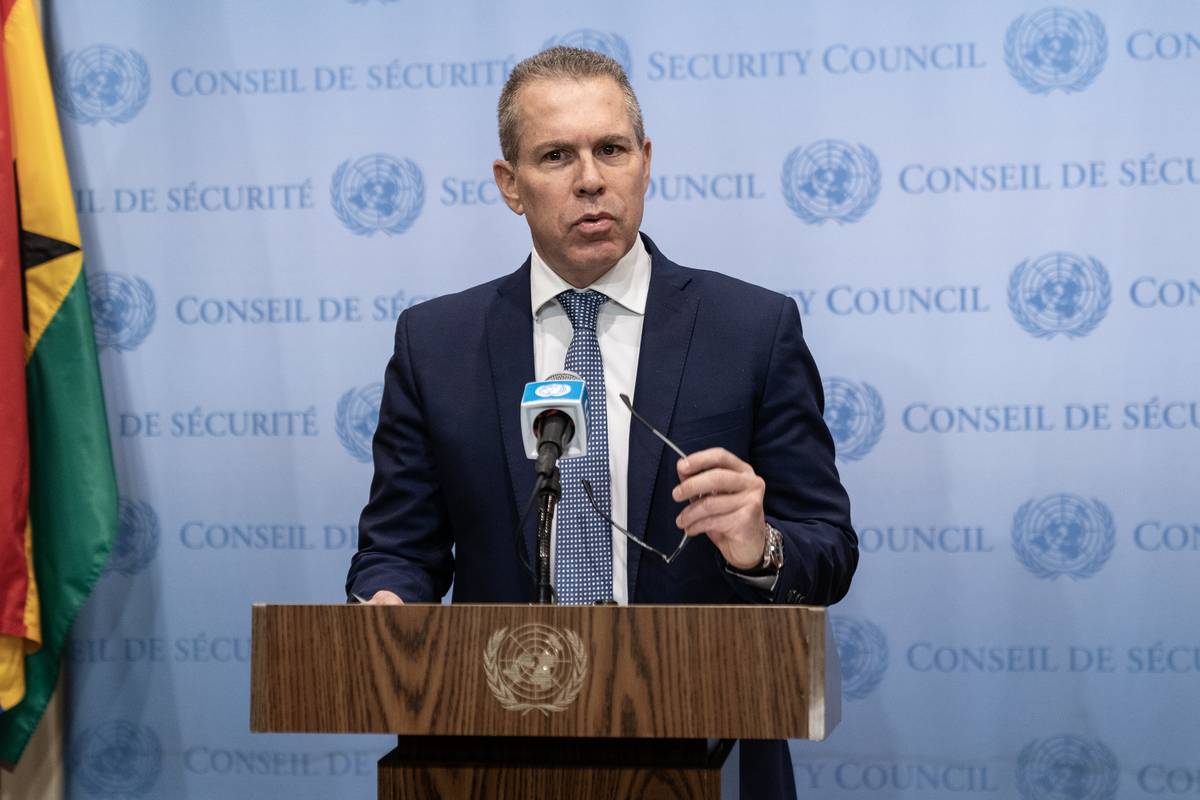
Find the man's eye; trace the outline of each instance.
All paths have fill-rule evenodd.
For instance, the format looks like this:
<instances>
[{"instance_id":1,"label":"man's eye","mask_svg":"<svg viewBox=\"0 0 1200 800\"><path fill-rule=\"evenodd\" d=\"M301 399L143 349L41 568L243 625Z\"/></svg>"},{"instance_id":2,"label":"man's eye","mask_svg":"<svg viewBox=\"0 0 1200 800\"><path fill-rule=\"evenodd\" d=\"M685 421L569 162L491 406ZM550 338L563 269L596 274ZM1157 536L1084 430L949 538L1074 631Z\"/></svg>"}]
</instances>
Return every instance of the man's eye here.
<instances>
[{"instance_id":1,"label":"man's eye","mask_svg":"<svg viewBox=\"0 0 1200 800\"><path fill-rule=\"evenodd\" d=\"M603 155L609 156L617 154L619 151L619 147L614 144L607 144L602 146L601 151Z\"/></svg>"},{"instance_id":2,"label":"man's eye","mask_svg":"<svg viewBox=\"0 0 1200 800\"><path fill-rule=\"evenodd\" d=\"M554 150L549 152L544 156L545 160L552 161L561 161L563 156L562 150Z\"/></svg>"}]
</instances>

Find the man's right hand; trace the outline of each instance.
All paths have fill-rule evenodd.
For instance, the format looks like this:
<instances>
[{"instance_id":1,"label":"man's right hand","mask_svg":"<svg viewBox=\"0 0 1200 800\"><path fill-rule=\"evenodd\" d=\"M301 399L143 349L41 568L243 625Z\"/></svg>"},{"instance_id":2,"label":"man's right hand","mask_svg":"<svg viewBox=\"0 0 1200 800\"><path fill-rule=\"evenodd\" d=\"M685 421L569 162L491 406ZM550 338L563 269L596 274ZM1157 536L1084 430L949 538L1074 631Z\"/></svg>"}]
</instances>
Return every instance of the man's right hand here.
<instances>
[{"instance_id":1,"label":"man's right hand","mask_svg":"<svg viewBox=\"0 0 1200 800\"><path fill-rule=\"evenodd\" d=\"M393 592L386 590L379 590L368 600L368 604L375 605L404 605L403 600Z\"/></svg>"}]
</instances>

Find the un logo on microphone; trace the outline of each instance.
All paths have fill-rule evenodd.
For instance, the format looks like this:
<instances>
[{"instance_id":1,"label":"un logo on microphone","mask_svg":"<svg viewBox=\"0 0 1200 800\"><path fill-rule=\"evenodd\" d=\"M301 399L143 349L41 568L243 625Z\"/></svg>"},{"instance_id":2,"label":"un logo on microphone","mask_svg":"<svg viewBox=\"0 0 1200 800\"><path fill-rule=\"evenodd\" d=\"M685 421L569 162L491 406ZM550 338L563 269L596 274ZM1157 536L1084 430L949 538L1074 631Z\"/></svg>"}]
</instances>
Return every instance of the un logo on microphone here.
<instances>
[{"instance_id":1,"label":"un logo on microphone","mask_svg":"<svg viewBox=\"0 0 1200 800\"><path fill-rule=\"evenodd\" d=\"M147 282L137 277L129 277L116 273L104 272L87 275L87 284L96 342L98 348L110 348L122 352L131 351L143 342L155 323L156 311L154 294Z\"/></svg>"},{"instance_id":2,"label":"un logo on microphone","mask_svg":"<svg viewBox=\"0 0 1200 800\"><path fill-rule=\"evenodd\" d=\"M1018 560L1036 577L1052 579L1065 575L1078 579L1087 578L1097 573L1110 557L1115 545L1115 528L1111 512L1102 502L1064 493L1027 501L1019 507L1013 518L1012 543Z\"/></svg>"},{"instance_id":3,"label":"un logo on microphone","mask_svg":"<svg viewBox=\"0 0 1200 800\"><path fill-rule=\"evenodd\" d=\"M571 393L572 388L569 384L555 383L550 383L539 386L534 390L534 394L540 398L561 397Z\"/></svg>"},{"instance_id":4,"label":"un logo on microphone","mask_svg":"<svg viewBox=\"0 0 1200 800\"><path fill-rule=\"evenodd\" d=\"M1101 740L1065 735L1030 741L1018 755L1016 771L1018 789L1023 800L1116 800L1120 771L1113 753Z\"/></svg>"},{"instance_id":5,"label":"un logo on microphone","mask_svg":"<svg viewBox=\"0 0 1200 800\"><path fill-rule=\"evenodd\" d=\"M160 528L157 514L149 504L120 497L118 501L118 527L110 558L105 568L105 573L117 573L129 576L142 572L154 559L158 551L160 539Z\"/></svg>"},{"instance_id":6,"label":"un logo on microphone","mask_svg":"<svg viewBox=\"0 0 1200 800\"><path fill-rule=\"evenodd\" d=\"M837 458L848 461L859 460L869 453L879 441L885 426L885 411L881 395L869 384L852 382L843 378L831 377L822 381L825 399L824 420L834 440Z\"/></svg>"},{"instance_id":7,"label":"un logo on microphone","mask_svg":"<svg viewBox=\"0 0 1200 800\"><path fill-rule=\"evenodd\" d=\"M339 165L331 180L331 204L339 220L354 234L369 236L381 231L388 235L401 234L408 230L420 215L425 199L425 190L422 172L414 161L383 154L372 154L353 160L346 160Z\"/></svg>"},{"instance_id":8,"label":"un logo on microphone","mask_svg":"<svg viewBox=\"0 0 1200 800\"><path fill-rule=\"evenodd\" d=\"M807 224L822 224L830 219L843 224L859 221L875 203L881 187L881 175L878 161L873 152L864 145L855 146L845 142L827 139L794 149L785 160L782 171L782 189L785 200L794 214Z\"/></svg>"},{"instance_id":9,"label":"un logo on microphone","mask_svg":"<svg viewBox=\"0 0 1200 800\"><path fill-rule=\"evenodd\" d=\"M87 796L125 800L147 796L159 777L162 766L162 749L158 735L149 727L126 720L114 720L86 728L73 739L69 759L69 774Z\"/></svg>"},{"instance_id":10,"label":"un logo on microphone","mask_svg":"<svg viewBox=\"0 0 1200 800\"><path fill-rule=\"evenodd\" d=\"M623 38L615 33L607 33L591 29L577 29L562 35L548 38L543 46L543 50L556 46L570 47L595 51L608 56L621 65L627 75L632 75L632 60L630 48Z\"/></svg>"},{"instance_id":11,"label":"un logo on microphone","mask_svg":"<svg viewBox=\"0 0 1200 800\"><path fill-rule=\"evenodd\" d=\"M1100 19L1092 12L1080 12L1061 7L1049 7L1031 14L1021 15L1010 24L1006 34L1004 48L1007 67L1019 84L1031 93L1044 95L1058 89L1066 93L1081 91L1093 82L1105 64L1108 46L1105 28Z\"/></svg>"},{"instance_id":12,"label":"un logo on microphone","mask_svg":"<svg viewBox=\"0 0 1200 800\"><path fill-rule=\"evenodd\" d=\"M145 60L135 49L124 50L108 45L95 45L76 52L69 52L59 59L55 71L54 89L59 106L65 115L81 124L95 124L102 120L115 124L128 122L143 108L150 94L150 72Z\"/></svg>"},{"instance_id":13,"label":"un logo on microphone","mask_svg":"<svg viewBox=\"0 0 1200 800\"><path fill-rule=\"evenodd\" d=\"M1008 287L1008 305L1015 320L1030 334L1039 338L1052 338L1060 333L1074 339L1085 336L1093 331L1104 318L1111 303L1111 283L1106 269L1097 259L1064 252L1053 252L1034 259L1026 259L1016 266L1010 276Z\"/></svg>"},{"instance_id":14,"label":"un logo on microphone","mask_svg":"<svg viewBox=\"0 0 1200 800\"><path fill-rule=\"evenodd\" d=\"M372 441L377 426L383 391L383 383L375 383L347 391L340 399L336 411L336 431L342 445L351 456L360 462L370 462L372 458Z\"/></svg>"},{"instance_id":15,"label":"un logo on microphone","mask_svg":"<svg viewBox=\"0 0 1200 800\"><path fill-rule=\"evenodd\" d=\"M842 695L849 700L862 699L872 692L880 683L888 666L889 656L887 639L881 628L866 619L838 616L830 619L842 672Z\"/></svg>"}]
</instances>

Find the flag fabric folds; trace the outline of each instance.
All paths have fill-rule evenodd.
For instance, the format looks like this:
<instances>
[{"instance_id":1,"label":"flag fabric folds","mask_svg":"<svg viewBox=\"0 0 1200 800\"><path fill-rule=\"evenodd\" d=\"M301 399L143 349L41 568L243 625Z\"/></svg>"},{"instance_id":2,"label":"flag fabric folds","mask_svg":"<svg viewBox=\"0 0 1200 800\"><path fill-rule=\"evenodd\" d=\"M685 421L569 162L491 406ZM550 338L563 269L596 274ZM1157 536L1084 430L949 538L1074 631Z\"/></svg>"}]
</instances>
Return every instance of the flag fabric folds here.
<instances>
[{"instance_id":1,"label":"flag fabric folds","mask_svg":"<svg viewBox=\"0 0 1200 800\"><path fill-rule=\"evenodd\" d=\"M11 126L6 81L0 80L0 159L5 166L0 172L0 262L4 267L0 274L0 441L0 547L0 713L14 706L24 696L24 658L28 652L40 646L35 585L27 556L32 532L28 529L28 435L26 425L23 276L20 267L19 235L12 164Z\"/></svg>"},{"instance_id":2,"label":"flag fabric folds","mask_svg":"<svg viewBox=\"0 0 1200 800\"><path fill-rule=\"evenodd\" d=\"M0 0L3 35L0 50L0 240L0 762L16 763L38 723L57 681L62 651L72 623L100 575L111 549L117 523L116 486L85 278L79 231L40 30L32 0Z\"/></svg>"}]
</instances>

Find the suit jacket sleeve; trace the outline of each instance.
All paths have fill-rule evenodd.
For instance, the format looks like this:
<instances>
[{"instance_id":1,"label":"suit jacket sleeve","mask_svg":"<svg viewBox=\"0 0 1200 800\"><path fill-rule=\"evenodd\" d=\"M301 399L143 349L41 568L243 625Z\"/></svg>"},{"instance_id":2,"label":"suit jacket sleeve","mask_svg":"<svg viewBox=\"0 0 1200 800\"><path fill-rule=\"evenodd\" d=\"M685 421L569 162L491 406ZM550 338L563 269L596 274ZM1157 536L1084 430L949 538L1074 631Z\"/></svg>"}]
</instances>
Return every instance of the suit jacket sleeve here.
<instances>
[{"instance_id":1,"label":"suit jacket sleeve","mask_svg":"<svg viewBox=\"0 0 1200 800\"><path fill-rule=\"evenodd\" d=\"M834 443L823 418L824 397L819 372L802 336L801 320L795 302L784 297L756 417L749 462L766 483L764 506L767 521L781 532L784 540L784 565L770 601L826 606L838 602L847 592L858 561L858 540L851 525L849 500L836 469ZM733 575L728 576L739 595L752 602L763 602L765 593Z\"/></svg>"},{"instance_id":2,"label":"suit jacket sleeve","mask_svg":"<svg viewBox=\"0 0 1200 800\"><path fill-rule=\"evenodd\" d=\"M373 442L374 473L369 498L359 521L359 549L352 559L347 580L346 593L369 599L375 592L386 588L407 601L438 601L449 589L453 575L453 543L415 370L409 346L410 311L403 312L397 322L394 353L387 366L377 430Z\"/></svg>"}]
</instances>

